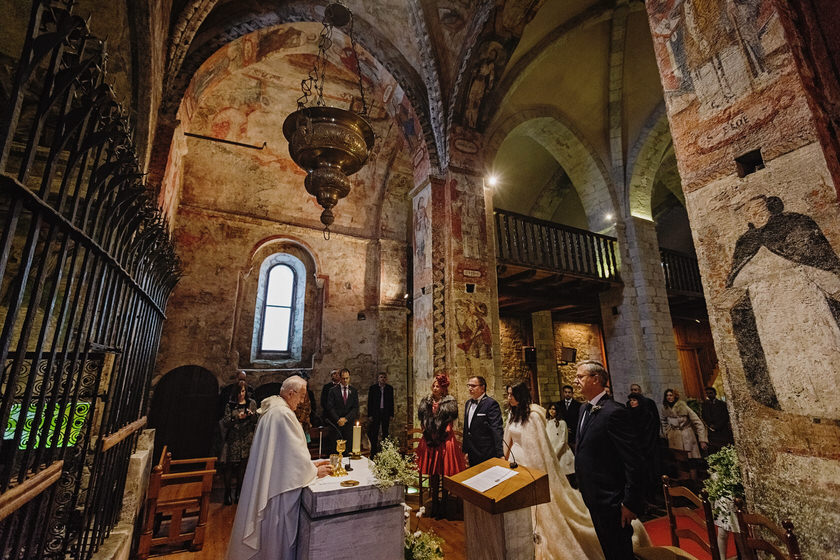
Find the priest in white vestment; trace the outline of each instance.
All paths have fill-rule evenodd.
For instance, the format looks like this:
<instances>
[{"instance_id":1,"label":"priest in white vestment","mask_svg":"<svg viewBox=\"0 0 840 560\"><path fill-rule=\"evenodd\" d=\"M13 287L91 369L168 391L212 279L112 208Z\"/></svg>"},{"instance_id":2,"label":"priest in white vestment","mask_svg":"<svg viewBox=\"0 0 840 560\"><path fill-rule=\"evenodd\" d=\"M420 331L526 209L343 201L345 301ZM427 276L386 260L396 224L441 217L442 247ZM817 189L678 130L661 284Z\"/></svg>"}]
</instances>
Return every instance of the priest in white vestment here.
<instances>
[{"instance_id":1,"label":"priest in white vestment","mask_svg":"<svg viewBox=\"0 0 840 560\"><path fill-rule=\"evenodd\" d=\"M279 395L264 399L258 412L260 416L250 453L227 553L227 560L295 560L301 489L330 472L329 461L311 462L303 430L294 412L300 402L307 397L307 383L302 377L292 376L284 381Z\"/></svg>"}]
</instances>

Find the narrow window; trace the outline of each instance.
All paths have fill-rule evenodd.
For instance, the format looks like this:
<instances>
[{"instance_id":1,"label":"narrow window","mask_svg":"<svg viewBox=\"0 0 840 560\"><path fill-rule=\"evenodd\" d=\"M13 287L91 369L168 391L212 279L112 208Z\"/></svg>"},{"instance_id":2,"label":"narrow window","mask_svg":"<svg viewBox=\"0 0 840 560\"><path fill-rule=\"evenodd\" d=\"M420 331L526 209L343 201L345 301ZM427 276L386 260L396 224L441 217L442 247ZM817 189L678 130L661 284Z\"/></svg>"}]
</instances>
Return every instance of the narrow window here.
<instances>
[{"instance_id":1,"label":"narrow window","mask_svg":"<svg viewBox=\"0 0 840 560\"><path fill-rule=\"evenodd\" d=\"M261 345L261 352L288 352L290 347L290 338L292 334L293 298L295 291L295 274L291 267L285 264L279 264L272 267L269 271L266 284L265 305L263 319Z\"/></svg>"}]
</instances>

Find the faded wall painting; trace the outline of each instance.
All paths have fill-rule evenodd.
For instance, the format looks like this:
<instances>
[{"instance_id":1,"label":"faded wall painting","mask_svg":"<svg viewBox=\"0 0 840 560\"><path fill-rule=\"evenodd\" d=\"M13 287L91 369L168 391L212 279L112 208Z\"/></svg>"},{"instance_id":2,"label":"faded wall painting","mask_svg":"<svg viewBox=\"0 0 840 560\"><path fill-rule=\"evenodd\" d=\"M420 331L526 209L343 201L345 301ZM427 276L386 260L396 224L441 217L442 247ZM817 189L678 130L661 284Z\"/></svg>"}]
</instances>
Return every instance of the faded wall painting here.
<instances>
[{"instance_id":1,"label":"faded wall painting","mask_svg":"<svg viewBox=\"0 0 840 560\"><path fill-rule=\"evenodd\" d=\"M675 112L685 107L695 99L699 100L699 117L707 116L727 107L751 91L759 89L773 77L773 64L769 55L784 44L782 33L777 14L763 0L652 0L647 3L654 43L660 63L661 73L666 95Z\"/></svg>"},{"instance_id":2,"label":"faded wall painting","mask_svg":"<svg viewBox=\"0 0 840 560\"><path fill-rule=\"evenodd\" d=\"M484 210L484 200L480 197L482 190L477 178L462 174L459 178L451 180L452 220L452 232L454 240L464 258L480 260L484 258L486 254L484 247L486 240L486 218Z\"/></svg>"},{"instance_id":3,"label":"faded wall painting","mask_svg":"<svg viewBox=\"0 0 840 560\"><path fill-rule=\"evenodd\" d=\"M458 342L456 346L470 357L477 358L492 358L492 333L489 325L488 308L484 302L476 302L469 299L461 299L456 302L456 308L455 319L458 332Z\"/></svg>"},{"instance_id":4,"label":"faded wall painting","mask_svg":"<svg viewBox=\"0 0 840 560\"><path fill-rule=\"evenodd\" d=\"M734 333L752 398L763 405L790 413L819 418L840 419L840 404L834 395L840 382L840 272L840 259L814 220L803 214L784 211L783 201L777 197L760 195L749 200L743 207L751 221L736 243L727 283L728 295L736 302L730 309Z\"/></svg>"}]
</instances>

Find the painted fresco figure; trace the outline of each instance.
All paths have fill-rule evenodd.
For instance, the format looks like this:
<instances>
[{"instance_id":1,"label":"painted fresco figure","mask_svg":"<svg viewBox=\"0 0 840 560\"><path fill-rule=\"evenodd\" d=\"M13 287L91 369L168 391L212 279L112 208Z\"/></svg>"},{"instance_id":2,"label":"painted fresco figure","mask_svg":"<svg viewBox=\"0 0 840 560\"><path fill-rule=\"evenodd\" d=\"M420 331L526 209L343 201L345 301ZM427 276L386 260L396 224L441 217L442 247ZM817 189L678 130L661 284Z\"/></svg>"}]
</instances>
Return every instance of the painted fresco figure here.
<instances>
[{"instance_id":1,"label":"painted fresco figure","mask_svg":"<svg viewBox=\"0 0 840 560\"><path fill-rule=\"evenodd\" d=\"M839 419L840 405L831 398L840 380L836 364L840 363L840 260L815 221L807 215L784 211L783 201L777 197L761 195L753 198L746 205L752 221L736 243L727 287L744 291L730 311L735 336L752 397L764 405L801 415Z\"/></svg>"}]
</instances>

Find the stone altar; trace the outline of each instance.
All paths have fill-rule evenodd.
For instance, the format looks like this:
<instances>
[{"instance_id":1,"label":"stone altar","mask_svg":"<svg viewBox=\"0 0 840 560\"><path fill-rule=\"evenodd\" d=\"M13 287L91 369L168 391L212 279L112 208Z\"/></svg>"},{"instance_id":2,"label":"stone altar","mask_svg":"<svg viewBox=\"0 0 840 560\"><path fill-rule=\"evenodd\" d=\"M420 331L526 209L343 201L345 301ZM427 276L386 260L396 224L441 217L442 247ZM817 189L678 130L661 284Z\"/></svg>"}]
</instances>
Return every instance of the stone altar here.
<instances>
[{"instance_id":1,"label":"stone altar","mask_svg":"<svg viewBox=\"0 0 840 560\"><path fill-rule=\"evenodd\" d=\"M352 470L347 476L321 478L302 490L301 513L298 534L298 560L318 559L333 560L393 560L403 557L404 541L404 516L403 512L404 486L398 485L383 491L376 487L371 470L372 463L367 457L351 461ZM360 485L353 487L341 487L340 483L346 480L356 480Z\"/></svg>"}]
</instances>

